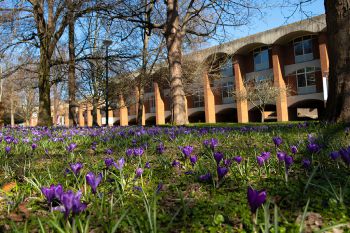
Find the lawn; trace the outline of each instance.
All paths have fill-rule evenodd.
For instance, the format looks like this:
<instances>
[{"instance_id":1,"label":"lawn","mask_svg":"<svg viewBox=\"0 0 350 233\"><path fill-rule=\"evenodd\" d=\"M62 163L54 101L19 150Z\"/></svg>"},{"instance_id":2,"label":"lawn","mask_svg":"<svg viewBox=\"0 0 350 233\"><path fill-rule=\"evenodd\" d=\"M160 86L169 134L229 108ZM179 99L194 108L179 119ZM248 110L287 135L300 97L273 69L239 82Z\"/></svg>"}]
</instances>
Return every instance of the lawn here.
<instances>
[{"instance_id":1,"label":"lawn","mask_svg":"<svg viewBox=\"0 0 350 233\"><path fill-rule=\"evenodd\" d=\"M250 232L254 231L269 232L332 232L336 229L349 232L350 191L349 187L350 143L349 129L342 124L311 123L236 125L192 125L188 127L136 127L86 128L3 128L0 134L0 188L0 232Z\"/></svg>"}]
</instances>

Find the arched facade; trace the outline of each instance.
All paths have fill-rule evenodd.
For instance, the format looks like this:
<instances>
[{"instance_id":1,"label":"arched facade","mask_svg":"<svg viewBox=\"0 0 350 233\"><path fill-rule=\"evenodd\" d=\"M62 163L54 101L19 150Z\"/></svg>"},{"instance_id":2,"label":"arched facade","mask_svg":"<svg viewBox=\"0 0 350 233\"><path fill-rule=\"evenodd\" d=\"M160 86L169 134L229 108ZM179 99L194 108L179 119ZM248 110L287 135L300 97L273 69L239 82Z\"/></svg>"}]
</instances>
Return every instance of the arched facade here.
<instances>
[{"instance_id":1,"label":"arched facade","mask_svg":"<svg viewBox=\"0 0 350 233\"><path fill-rule=\"evenodd\" d=\"M186 97L187 103L187 112L190 122L204 121L208 123L213 123L222 121L241 122L257 121L256 110L245 100L237 100L232 96L233 91L245 91L245 82L250 81L255 82L262 79L272 79L275 86L282 88L288 86L290 93L281 92L275 103L267 106L266 113L267 120L285 121L298 119L296 112L308 111L317 108L319 113L323 111L320 104L325 102L323 91L327 79L328 69L327 36L325 29L326 25L325 16L321 15L313 18L273 29L223 44L186 55L186 59L191 59L202 65L201 70L202 89ZM145 102L143 108L144 124L152 122L159 124L165 124L171 117L170 111L171 107L170 89L156 83L145 89ZM122 126L132 122L136 116L136 106L121 108L116 119ZM79 116L83 115L79 110Z\"/></svg>"}]
</instances>

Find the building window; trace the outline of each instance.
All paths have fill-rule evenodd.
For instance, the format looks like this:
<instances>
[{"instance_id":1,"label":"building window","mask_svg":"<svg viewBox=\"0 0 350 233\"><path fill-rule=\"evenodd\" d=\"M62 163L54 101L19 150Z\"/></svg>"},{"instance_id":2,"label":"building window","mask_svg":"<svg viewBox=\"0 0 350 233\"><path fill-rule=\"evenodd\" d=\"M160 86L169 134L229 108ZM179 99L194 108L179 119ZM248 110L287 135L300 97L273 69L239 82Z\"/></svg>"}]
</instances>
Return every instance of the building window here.
<instances>
[{"instance_id":1,"label":"building window","mask_svg":"<svg viewBox=\"0 0 350 233\"><path fill-rule=\"evenodd\" d=\"M262 75L260 76L259 76L255 78L255 82L258 83L268 81L273 81L273 76L270 76Z\"/></svg>"},{"instance_id":2,"label":"building window","mask_svg":"<svg viewBox=\"0 0 350 233\"><path fill-rule=\"evenodd\" d=\"M231 103L234 101L233 94L233 82L226 82L222 84L222 100L224 104Z\"/></svg>"},{"instance_id":3,"label":"building window","mask_svg":"<svg viewBox=\"0 0 350 233\"><path fill-rule=\"evenodd\" d=\"M221 76L222 79L229 78L233 78L234 74L233 75L233 70L232 63L231 59L227 59L229 60L222 66L220 70Z\"/></svg>"},{"instance_id":4,"label":"building window","mask_svg":"<svg viewBox=\"0 0 350 233\"><path fill-rule=\"evenodd\" d=\"M298 94L305 94L316 93L316 82L315 71L319 71L321 69L317 67L305 67L307 68L300 69L296 71L297 82Z\"/></svg>"},{"instance_id":5,"label":"building window","mask_svg":"<svg viewBox=\"0 0 350 233\"><path fill-rule=\"evenodd\" d=\"M150 112L151 113L155 113L156 108L155 105L155 96L151 95L153 96L150 96L149 100Z\"/></svg>"},{"instance_id":6,"label":"building window","mask_svg":"<svg viewBox=\"0 0 350 233\"><path fill-rule=\"evenodd\" d=\"M199 90L198 90L196 91L195 91L194 95L193 104L195 108L198 107L203 107L204 105L204 99L203 92Z\"/></svg>"},{"instance_id":7,"label":"building window","mask_svg":"<svg viewBox=\"0 0 350 233\"><path fill-rule=\"evenodd\" d=\"M254 56L254 70L257 71L265 70L269 69L269 49L266 47L261 47L263 48L256 49L253 54Z\"/></svg>"},{"instance_id":8,"label":"building window","mask_svg":"<svg viewBox=\"0 0 350 233\"><path fill-rule=\"evenodd\" d=\"M299 63L312 60L314 59L313 52L313 48L312 37L310 36L303 36L305 37L301 37L294 40L294 49L295 59L295 63Z\"/></svg>"}]
</instances>

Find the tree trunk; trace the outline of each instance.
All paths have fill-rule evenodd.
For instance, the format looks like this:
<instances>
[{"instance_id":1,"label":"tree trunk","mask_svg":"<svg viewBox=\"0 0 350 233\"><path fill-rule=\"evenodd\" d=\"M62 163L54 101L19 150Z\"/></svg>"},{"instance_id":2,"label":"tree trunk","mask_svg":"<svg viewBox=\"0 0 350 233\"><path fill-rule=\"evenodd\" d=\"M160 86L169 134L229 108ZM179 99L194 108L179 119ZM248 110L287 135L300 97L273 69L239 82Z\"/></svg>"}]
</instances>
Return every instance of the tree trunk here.
<instances>
[{"instance_id":1,"label":"tree trunk","mask_svg":"<svg viewBox=\"0 0 350 233\"><path fill-rule=\"evenodd\" d=\"M350 57L349 59L350 47L349 39L350 31L350 0L325 0L326 17L328 37L329 69L329 97L327 102L326 115L326 120L333 122L350 122Z\"/></svg>"},{"instance_id":2,"label":"tree trunk","mask_svg":"<svg viewBox=\"0 0 350 233\"><path fill-rule=\"evenodd\" d=\"M12 95L11 100L10 106L11 104L10 108L11 122L11 127L14 127L15 125L14 113L13 98L12 100L13 96Z\"/></svg>"},{"instance_id":3,"label":"tree trunk","mask_svg":"<svg viewBox=\"0 0 350 233\"><path fill-rule=\"evenodd\" d=\"M0 102L0 127L1 129L4 125L4 115L5 109L3 103L4 102Z\"/></svg>"},{"instance_id":4,"label":"tree trunk","mask_svg":"<svg viewBox=\"0 0 350 233\"><path fill-rule=\"evenodd\" d=\"M50 66L49 59L46 55L46 50L41 45L40 52L40 57L39 78L39 107L38 122L38 126L52 126L51 110L50 93Z\"/></svg>"},{"instance_id":5,"label":"tree trunk","mask_svg":"<svg viewBox=\"0 0 350 233\"><path fill-rule=\"evenodd\" d=\"M265 113L264 115L264 110L260 111L261 113L261 123L265 123L264 122L265 116L264 118Z\"/></svg>"},{"instance_id":6,"label":"tree trunk","mask_svg":"<svg viewBox=\"0 0 350 233\"><path fill-rule=\"evenodd\" d=\"M169 0L166 1L167 7L167 17L165 35L166 42L168 54L169 71L171 83L171 91L173 108L174 116L173 123L177 125L183 125L188 123L186 112L185 96L184 89L182 81L182 48L183 34L180 27L179 22L178 0Z\"/></svg>"},{"instance_id":7,"label":"tree trunk","mask_svg":"<svg viewBox=\"0 0 350 233\"><path fill-rule=\"evenodd\" d=\"M77 105L75 96L76 92L75 68L75 36L74 38L75 31L74 10L75 9L69 9L70 13L68 26L69 26L68 36L69 38L69 59L68 76L69 108L69 126L76 126L77 124L76 113Z\"/></svg>"},{"instance_id":8,"label":"tree trunk","mask_svg":"<svg viewBox=\"0 0 350 233\"><path fill-rule=\"evenodd\" d=\"M137 107L138 105L136 121L137 125L142 125L143 117L144 117L143 115L144 99L144 89L143 85L139 85L138 90L138 102ZM142 82L141 80L140 82Z\"/></svg>"},{"instance_id":9,"label":"tree trunk","mask_svg":"<svg viewBox=\"0 0 350 233\"><path fill-rule=\"evenodd\" d=\"M92 104L93 106L92 114L93 120L92 125L95 126L99 126L98 121L97 113L98 109L98 101L95 100L94 99Z\"/></svg>"}]
</instances>

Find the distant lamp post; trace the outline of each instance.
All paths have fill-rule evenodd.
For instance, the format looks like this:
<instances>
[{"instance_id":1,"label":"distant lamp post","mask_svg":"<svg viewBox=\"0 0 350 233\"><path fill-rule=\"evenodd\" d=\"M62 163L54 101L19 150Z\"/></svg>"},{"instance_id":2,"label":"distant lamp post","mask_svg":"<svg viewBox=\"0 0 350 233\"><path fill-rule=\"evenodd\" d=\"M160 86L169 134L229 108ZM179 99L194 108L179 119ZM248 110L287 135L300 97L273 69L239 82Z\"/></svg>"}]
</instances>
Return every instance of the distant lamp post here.
<instances>
[{"instance_id":1,"label":"distant lamp post","mask_svg":"<svg viewBox=\"0 0 350 233\"><path fill-rule=\"evenodd\" d=\"M109 70L108 65L109 47L112 43L112 41L110 40L104 40L103 43L106 49L105 64L106 74L105 72L106 78L105 76L106 82L105 99L105 110L106 122L106 126L110 125L109 124L108 113L109 109L108 92L109 77L108 72Z\"/></svg>"}]
</instances>

